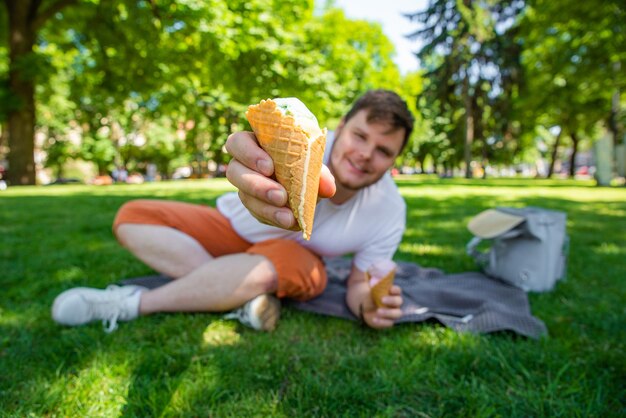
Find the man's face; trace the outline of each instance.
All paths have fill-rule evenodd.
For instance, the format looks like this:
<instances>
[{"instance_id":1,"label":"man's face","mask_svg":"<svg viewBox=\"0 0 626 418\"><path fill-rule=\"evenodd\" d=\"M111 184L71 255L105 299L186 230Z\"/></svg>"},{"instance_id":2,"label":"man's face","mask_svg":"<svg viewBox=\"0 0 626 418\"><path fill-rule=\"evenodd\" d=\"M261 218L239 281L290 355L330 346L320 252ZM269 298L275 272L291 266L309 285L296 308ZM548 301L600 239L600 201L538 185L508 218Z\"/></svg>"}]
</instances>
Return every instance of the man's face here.
<instances>
[{"instance_id":1,"label":"man's face","mask_svg":"<svg viewBox=\"0 0 626 418\"><path fill-rule=\"evenodd\" d=\"M355 114L347 123L342 122L336 130L336 137L330 157L329 168L334 176L338 187L342 187L347 190L354 191L368 186L378 181L393 164L402 147L405 132L403 128L393 130L389 123L381 122L367 123L367 110L363 109Z\"/></svg>"}]
</instances>

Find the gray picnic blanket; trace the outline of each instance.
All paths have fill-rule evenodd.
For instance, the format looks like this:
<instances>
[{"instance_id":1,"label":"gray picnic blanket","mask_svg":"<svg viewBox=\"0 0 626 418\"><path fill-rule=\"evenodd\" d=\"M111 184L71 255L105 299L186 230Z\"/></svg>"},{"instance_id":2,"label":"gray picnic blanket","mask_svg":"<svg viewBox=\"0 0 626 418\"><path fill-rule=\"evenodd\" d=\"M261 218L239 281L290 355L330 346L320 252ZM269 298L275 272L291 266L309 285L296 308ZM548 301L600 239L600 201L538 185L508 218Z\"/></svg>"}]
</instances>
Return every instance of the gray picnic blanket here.
<instances>
[{"instance_id":1,"label":"gray picnic blanket","mask_svg":"<svg viewBox=\"0 0 626 418\"><path fill-rule=\"evenodd\" d=\"M413 263L398 261L395 282L402 289L403 295L402 316L395 323L421 322L433 319L459 332L489 333L499 331L511 331L527 337L536 338L547 335L547 329L544 323L531 314L527 294L522 290L478 272L466 272L455 274L445 274L441 269L425 268ZM345 282L351 270L351 260L344 258L334 258L325 260L328 276L328 284L325 290L320 296L305 302L289 301L290 305L302 310L354 320L359 320L350 311L344 301L346 293Z\"/></svg>"},{"instance_id":2,"label":"gray picnic blanket","mask_svg":"<svg viewBox=\"0 0 626 418\"><path fill-rule=\"evenodd\" d=\"M402 316L395 323L421 322L435 320L459 332L488 333L500 331L510 331L526 337L537 338L547 335L547 329L544 323L531 314L527 294L522 290L478 272L466 272L454 274L446 274L441 270L422 267L413 263L398 261L395 283L402 288L403 295ZM300 310L358 321L345 304L346 289L345 284L351 268L351 260L347 258L333 258L325 260L328 276L328 284L324 292L316 298L303 302L287 299L286 304ZM163 276L147 276L138 278L123 280L122 284L137 284L152 288L165 284L171 280Z\"/></svg>"}]
</instances>

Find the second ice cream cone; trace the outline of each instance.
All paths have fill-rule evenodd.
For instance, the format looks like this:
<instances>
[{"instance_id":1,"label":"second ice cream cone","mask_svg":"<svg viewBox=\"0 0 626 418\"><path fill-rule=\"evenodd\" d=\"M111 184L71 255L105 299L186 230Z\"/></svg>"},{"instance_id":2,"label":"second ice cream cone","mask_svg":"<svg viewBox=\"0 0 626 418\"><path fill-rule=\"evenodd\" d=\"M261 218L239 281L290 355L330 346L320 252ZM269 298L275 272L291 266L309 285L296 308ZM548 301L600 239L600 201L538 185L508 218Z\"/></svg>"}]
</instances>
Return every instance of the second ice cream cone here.
<instances>
[{"instance_id":1,"label":"second ice cream cone","mask_svg":"<svg viewBox=\"0 0 626 418\"><path fill-rule=\"evenodd\" d=\"M370 293L374 302L377 307L383 307L385 306L381 299L388 294L393 284L396 270L393 269L379 281L375 285L371 287ZM366 276L369 282L370 278L370 274L366 272Z\"/></svg>"}]
</instances>

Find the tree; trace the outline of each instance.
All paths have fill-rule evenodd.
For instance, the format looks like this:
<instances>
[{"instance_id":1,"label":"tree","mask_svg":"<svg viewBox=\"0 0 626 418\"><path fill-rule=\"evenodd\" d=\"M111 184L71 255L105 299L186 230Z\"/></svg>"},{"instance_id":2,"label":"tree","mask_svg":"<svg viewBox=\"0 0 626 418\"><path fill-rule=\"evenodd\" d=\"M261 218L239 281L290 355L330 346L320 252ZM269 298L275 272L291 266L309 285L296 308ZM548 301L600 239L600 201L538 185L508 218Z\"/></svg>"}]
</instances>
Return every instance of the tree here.
<instances>
[{"instance_id":1,"label":"tree","mask_svg":"<svg viewBox=\"0 0 626 418\"><path fill-rule=\"evenodd\" d=\"M572 0L565 0L558 3L541 0L532 0L522 23L522 35L526 46L523 55L523 61L527 78L527 93L521 102L528 119L544 126L556 126L560 129L553 146L548 177L553 173L559 146L565 137L569 137L572 150L569 163L569 175L574 175L576 157L581 137L590 136L600 120L613 134L615 145L620 141L619 110L618 105L620 91L626 87L626 77L621 69L621 64L626 61L626 8L617 1L597 2L580 2Z\"/></svg>"},{"instance_id":2,"label":"tree","mask_svg":"<svg viewBox=\"0 0 626 418\"><path fill-rule=\"evenodd\" d=\"M179 152L199 168L197 174L205 174L209 159L219 163L229 158L223 152L223 144L231 131L246 128L244 113L249 104L268 97L299 96L324 123L336 121L358 94L371 87L401 88L399 72L392 60L393 47L378 25L362 21L351 21L334 8L320 15L313 15L314 0L222 0L157 2L144 0L83 1L52 16L55 25L46 25L38 31L34 54L42 65L37 65L37 129L48 136L48 147L54 154L49 163L65 161L69 158L82 158L96 163L100 174L105 174L116 164L141 165L156 159L168 170L163 160L169 156L180 161ZM70 133L82 135L80 154L61 156L74 148L58 145L69 138ZM173 141L164 140L169 131ZM0 39L0 57L4 49Z\"/></svg>"},{"instance_id":3,"label":"tree","mask_svg":"<svg viewBox=\"0 0 626 418\"><path fill-rule=\"evenodd\" d=\"M42 0L4 0L8 23L8 48L9 52L8 91L11 105L7 112L7 127L9 154L8 159L9 167L7 179L10 183L15 185L36 183L34 152L35 105L35 90L37 71L39 64L39 58L33 51L37 35L46 22L58 12L78 0L59 0L47 3L44 8Z\"/></svg>"},{"instance_id":4,"label":"tree","mask_svg":"<svg viewBox=\"0 0 626 418\"><path fill-rule=\"evenodd\" d=\"M384 34L379 24L361 20L349 20L342 10L328 6L322 14L305 26L306 42L301 48L300 57L304 60L300 66L300 79L308 84L308 88L302 85L297 87L304 93L303 98L315 114L320 115L321 122L336 122L346 112L349 105L366 90L374 88L385 88L400 91L402 87L400 74L397 67L393 62L394 47Z\"/></svg>"},{"instance_id":5,"label":"tree","mask_svg":"<svg viewBox=\"0 0 626 418\"><path fill-rule=\"evenodd\" d=\"M68 140L56 137L53 132L48 138L44 146L46 150L46 157L45 166L48 167L53 168L57 179L62 179L64 176L64 168L65 164L74 152L72 145Z\"/></svg>"},{"instance_id":6,"label":"tree","mask_svg":"<svg viewBox=\"0 0 626 418\"><path fill-rule=\"evenodd\" d=\"M471 164L478 139L483 145L483 156L487 158L486 143L487 138L506 137L511 125L496 126L485 123L485 113L488 108L498 108L500 112L507 112L510 107L502 105L503 101L511 101L519 78L516 59L520 50L513 41L516 19L523 7L523 2L515 0L510 1L438 0L430 3L425 11L407 15L411 19L421 24L422 28L408 37L413 38L422 38L424 45L417 55L426 69L424 92L419 100L420 105L427 108L433 119L432 127L436 135L445 134L455 150L439 154L445 167L456 166L463 156L466 177L471 177Z\"/></svg>"}]
</instances>

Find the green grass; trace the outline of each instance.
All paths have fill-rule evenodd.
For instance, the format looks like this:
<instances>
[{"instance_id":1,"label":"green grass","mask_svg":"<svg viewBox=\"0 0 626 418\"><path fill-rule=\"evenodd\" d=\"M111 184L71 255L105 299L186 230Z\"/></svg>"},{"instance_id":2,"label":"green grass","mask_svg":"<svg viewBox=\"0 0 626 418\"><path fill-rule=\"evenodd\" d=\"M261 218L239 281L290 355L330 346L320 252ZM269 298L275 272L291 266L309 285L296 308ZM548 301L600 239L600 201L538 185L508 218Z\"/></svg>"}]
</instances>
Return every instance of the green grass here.
<instances>
[{"instance_id":1,"label":"green grass","mask_svg":"<svg viewBox=\"0 0 626 418\"><path fill-rule=\"evenodd\" d=\"M463 249L470 236L465 224L475 214L494 205L531 205L566 210L572 243L568 279L550 293L529 295L533 314L545 321L551 336L535 341L504 333L488 335L460 334L433 323L405 325L380 333L347 321L285 309L278 329L272 334L257 333L212 314L174 314L143 317L107 336L98 323L78 328L59 327L51 321L49 310L55 295L70 287L85 285L102 287L121 278L152 273L115 243L110 226L118 206L133 198L163 198L209 203L230 187L224 180L195 181L109 187L65 186L11 188L0 195L0 416L78 416L171 417L190 416L275 417L312 416L399 417L480 416L525 417L625 416L626 266L626 189L593 187L589 182L562 181L437 179L416 177L397 180L408 205L408 231L396 257L452 272L476 269Z\"/></svg>"}]
</instances>

